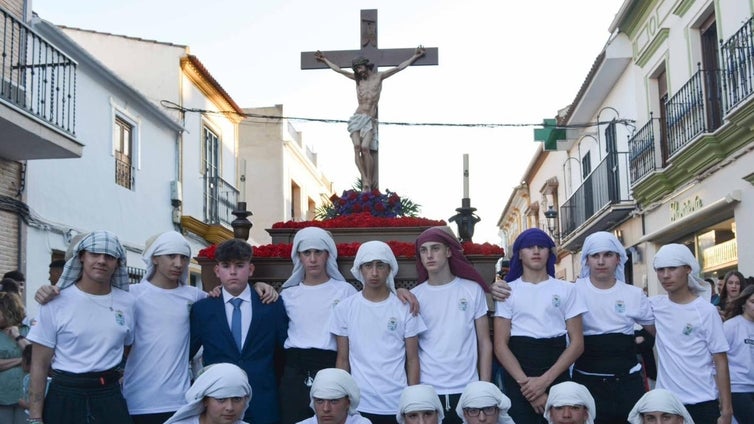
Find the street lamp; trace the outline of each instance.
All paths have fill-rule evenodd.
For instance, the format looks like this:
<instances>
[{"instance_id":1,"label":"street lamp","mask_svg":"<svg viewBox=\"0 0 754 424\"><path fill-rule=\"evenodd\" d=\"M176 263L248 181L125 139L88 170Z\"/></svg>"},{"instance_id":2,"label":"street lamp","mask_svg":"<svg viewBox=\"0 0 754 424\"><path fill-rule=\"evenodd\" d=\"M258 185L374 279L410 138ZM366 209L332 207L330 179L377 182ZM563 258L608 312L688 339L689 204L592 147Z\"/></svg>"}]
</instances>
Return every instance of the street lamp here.
<instances>
[{"instance_id":1,"label":"street lamp","mask_svg":"<svg viewBox=\"0 0 754 424\"><path fill-rule=\"evenodd\" d=\"M547 211L543 212L546 219L548 231L550 232L551 236L557 240L559 238L556 232L558 228L557 223L558 225L558 212L552 207L554 206L549 206Z\"/></svg>"}]
</instances>

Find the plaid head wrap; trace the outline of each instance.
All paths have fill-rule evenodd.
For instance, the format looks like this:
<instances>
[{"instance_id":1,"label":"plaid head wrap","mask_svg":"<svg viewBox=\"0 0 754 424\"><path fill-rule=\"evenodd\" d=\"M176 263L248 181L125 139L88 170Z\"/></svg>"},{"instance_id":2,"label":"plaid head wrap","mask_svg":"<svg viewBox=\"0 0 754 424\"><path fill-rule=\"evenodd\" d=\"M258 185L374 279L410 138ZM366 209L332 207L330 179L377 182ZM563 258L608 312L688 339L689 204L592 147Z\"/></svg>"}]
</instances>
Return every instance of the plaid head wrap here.
<instances>
[{"instance_id":1,"label":"plaid head wrap","mask_svg":"<svg viewBox=\"0 0 754 424\"><path fill-rule=\"evenodd\" d=\"M489 287L479 272L463 254L463 248L448 226L443 227L432 227L422 232L417 238L415 243L416 261L416 266L418 275L417 281L421 283L428 280L428 272L422 263L421 258L420 249L423 244L429 242L437 242L446 245L451 250L451 255L448 259L448 263L452 274L458 277L477 282L485 292L490 292Z\"/></svg>"},{"instance_id":2,"label":"plaid head wrap","mask_svg":"<svg viewBox=\"0 0 754 424\"><path fill-rule=\"evenodd\" d=\"M167 424L182 421L188 418L200 416L205 410L203 402L205 397L219 398L246 397L246 405L242 417L248 407L252 392L247 376L244 370L234 364L226 363L216 363L206 367L185 394L187 404L183 406L164 423Z\"/></svg>"},{"instance_id":3,"label":"plaid head wrap","mask_svg":"<svg viewBox=\"0 0 754 424\"><path fill-rule=\"evenodd\" d=\"M580 405L585 406L588 412L588 417L585 424L594 424L594 420L596 416L596 408L594 398L586 387L580 384L573 382L568 381L554 385L551 387L545 407L544 417L547 419L548 423L552 423L550 416L550 408L555 407L573 405Z\"/></svg>"},{"instance_id":4,"label":"plaid head wrap","mask_svg":"<svg viewBox=\"0 0 754 424\"><path fill-rule=\"evenodd\" d=\"M147 269L145 277L148 280L153 277L156 269L151 259L155 256L178 254L191 257L191 249L187 240L179 233L175 231L170 231L158 235L151 242L148 242L144 252L143 251L142 259L146 265ZM188 264L183 269L179 280L179 284L185 285L188 280L189 273Z\"/></svg>"},{"instance_id":5,"label":"plaid head wrap","mask_svg":"<svg viewBox=\"0 0 754 424\"><path fill-rule=\"evenodd\" d=\"M395 293L395 285L394 278L398 271L398 265L397 260L389 245L381 241L371 241L361 244L357 252L351 272L360 282L365 283L365 279L361 272L361 265L374 261L379 261L388 264L390 268L386 283L391 292Z\"/></svg>"},{"instance_id":6,"label":"plaid head wrap","mask_svg":"<svg viewBox=\"0 0 754 424\"><path fill-rule=\"evenodd\" d=\"M299 258L299 253L310 249L323 250L328 252L328 258L326 266L326 271L328 276L333 279L345 281L346 280L340 272L337 263L337 249L334 240L329 232L317 227L307 227L298 231L294 238L291 253L291 257L293 264L293 271L291 277L283 283L281 290L290 287L295 286L301 283L305 276L305 269Z\"/></svg>"},{"instance_id":7,"label":"plaid head wrap","mask_svg":"<svg viewBox=\"0 0 754 424\"><path fill-rule=\"evenodd\" d=\"M698 296L709 301L711 298L711 288L710 284L698 277L701 267L689 248L681 244L668 244L661 247L655 255L653 262L653 269L669 267L688 266L692 269L688 277L688 285L690 290Z\"/></svg>"},{"instance_id":8,"label":"plaid head wrap","mask_svg":"<svg viewBox=\"0 0 754 424\"><path fill-rule=\"evenodd\" d=\"M693 424L694 422L688 411L677 397L670 391L658 388L645 393L637 402L629 414L628 418L628 422L632 424L643 424L643 418L641 414L651 412L661 412L679 415L684 418L684 424Z\"/></svg>"},{"instance_id":9,"label":"plaid head wrap","mask_svg":"<svg viewBox=\"0 0 754 424\"><path fill-rule=\"evenodd\" d=\"M81 278L82 272L82 265L79 255L82 251L86 251L97 254L106 254L118 259L118 264L111 278L111 286L127 291L129 288L129 281L126 263L126 254L125 250L119 241L116 235L108 231L96 231L87 234L76 243L71 250L72 255L67 261L57 285L60 289L64 289L74 284Z\"/></svg>"},{"instance_id":10,"label":"plaid head wrap","mask_svg":"<svg viewBox=\"0 0 754 424\"><path fill-rule=\"evenodd\" d=\"M615 271L616 281L625 282L625 275L624 266L628 258L625 249L618 239L611 233L603 231L598 231L590 235L585 239L581 254L581 270L579 276L581 278L586 278L590 276L590 269L587 265L587 257L591 255L602 252L614 252L620 256L620 262Z\"/></svg>"},{"instance_id":11,"label":"plaid head wrap","mask_svg":"<svg viewBox=\"0 0 754 424\"><path fill-rule=\"evenodd\" d=\"M509 398L503 394L499 388L494 384L484 381L477 381L468 384L462 394L456 407L456 414L462 419L465 424L467 423L463 413L463 408L483 408L491 406L495 406L500 410L497 422L497 424L515 424L511 417L507 413L511 406L511 402Z\"/></svg>"},{"instance_id":12,"label":"plaid head wrap","mask_svg":"<svg viewBox=\"0 0 754 424\"><path fill-rule=\"evenodd\" d=\"M546 268L549 276L554 277L556 256L554 250L555 245L553 240L543 231L537 228L531 228L522 232L516 239L513 246L513 254L510 263L510 268L509 272L505 278L507 282L511 282L521 277L523 273L523 266L519 256L520 249L524 248L528 248L536 246L548 248L549 252Z\"/></svg>"},{"instance_id":13,"label":"plaid head wrap","mask_svg":"<svg viewBox=\"0 0 754 424\"><path fill-rule=\"evenodd\" d=\"M404 414L413 412L428 411L436 411L438 415L438 423L441 424L444 417L443 407L437 394L433 386L425 384L418 384L404 388L400 397L399 406L396 418L399 424L405 424L405 419Z\"/></svg>"},{"instance_id":14,"label":"plaid head wrap","mask_svg":"<svg viewBox=\"0 0 754 424\"><path fill-rule=\"evenodd\" d=\"M314 411L314 398L331 400L342 398L347 396L350 402L349 411L349 415L358 414L357 410L360 400L360 390L352 376L344 370L336 368L328 368L318 371L315 377L310 390L310 406Z\"/></svg>"}]
</instances>

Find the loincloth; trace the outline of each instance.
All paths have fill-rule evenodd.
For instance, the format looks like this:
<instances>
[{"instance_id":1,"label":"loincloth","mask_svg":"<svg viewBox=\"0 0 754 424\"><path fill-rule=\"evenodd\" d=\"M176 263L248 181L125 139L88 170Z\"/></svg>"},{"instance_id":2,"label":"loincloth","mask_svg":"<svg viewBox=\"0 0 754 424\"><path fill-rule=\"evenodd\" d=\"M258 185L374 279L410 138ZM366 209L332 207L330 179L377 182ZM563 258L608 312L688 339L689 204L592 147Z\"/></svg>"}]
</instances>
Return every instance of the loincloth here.
<instances>
[{"instance_id":1,"label":"loincloth","mask_svg":"<svg viewBox=\"0 0 754 424\"><path fill-rule=\"evenodd\" d=\"M362 139L371 131L373 136L370 145L370 150L378 151L378 134L376 125L374 123L374 119L368 115L364 114L355 114L349 118L347 130L351 134L358 131Z\"/></svg>"}]
</instances>

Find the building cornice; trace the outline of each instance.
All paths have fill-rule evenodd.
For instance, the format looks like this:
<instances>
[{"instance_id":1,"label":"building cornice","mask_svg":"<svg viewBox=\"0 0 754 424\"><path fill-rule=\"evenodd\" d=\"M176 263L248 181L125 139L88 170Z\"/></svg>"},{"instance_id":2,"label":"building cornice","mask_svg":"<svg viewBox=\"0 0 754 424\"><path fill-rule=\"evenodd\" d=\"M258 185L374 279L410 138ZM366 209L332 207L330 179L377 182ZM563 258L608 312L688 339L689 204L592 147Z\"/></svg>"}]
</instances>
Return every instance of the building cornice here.
<instances>
[{"instance_id":1,"label":"building cornice","mask_svg":"<svg viewBox=\"0 0 754 424\"><path fill-rule=\"evenodd\" d=\"M224 115L236 124L240 123L244 117L244 112L209 72L197 57L191 54L182 57L180 61L181 69L184 73L199 89L206 96L222 111L229 112Z\"/></svg>"}]
</instances>

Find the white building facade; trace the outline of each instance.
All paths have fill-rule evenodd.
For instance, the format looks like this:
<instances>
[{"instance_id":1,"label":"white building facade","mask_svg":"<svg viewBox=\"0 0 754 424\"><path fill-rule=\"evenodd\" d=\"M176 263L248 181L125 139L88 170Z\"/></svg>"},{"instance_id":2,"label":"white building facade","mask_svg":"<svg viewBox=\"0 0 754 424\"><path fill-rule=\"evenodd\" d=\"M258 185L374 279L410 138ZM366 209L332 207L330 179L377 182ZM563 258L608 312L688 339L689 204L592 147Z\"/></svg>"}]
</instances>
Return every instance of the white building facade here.
<instances>
[{"instance_id":1,"label":"white building facade","mask_svg":"<svg viewBox=\"0 0 754 424\"><path fill-rule=\"evenodd\" d=\"M269 107L247 108L243 110L250 116L240 124L240 156L242 173L246 176L246 182L241 187L249 208L254 214L251 218L253 225L249 242L256 244L267 244L271 242L270 235L265 231L277 222L293 220L298 221L310 220L314 218L316 210L333 194L333 185L318 166L317 155L303 141L303 136L285 117L283 105Z\"/></svg>"},{"instance_id":2,"label":"white building facade","mask_svg":"<svg viewBox=\"0 0 754 424\"><path fill-rule=\"evenodd\" d=\"M108 230L117 234L128 251L128 261L136 280L145 266L139 257L146 239L154 234L173 229L171 204L169 199L170 183L175 174L176 141L183 129L181 125L94 58L52 24L35 18L33 27L47 39L51 40L78 63L77 91L79 96L76 111L78 118L77 137L85 145L81 159L29 161L26 168L27 193L26 200L31 211L26 233L26 258L29 265L26 270L29 294L46 282L49 261L62 257L76 234L97 230ZM32 315L37 304L26 301Z\"/></svg>"},{"instance_id":3,"label":"white building facade","mask_svg":"<svg viewBox=\"0 0 754 424\"><path fill-rule=\"evenodd\" d=\"M647 287L650 295L662 292L651 264L655 252L665 243L684 243L695 253L705 277L715 277L735 268L747 276L754 274L754 220L754 134L750 130L754 115L754 27L752 2L726 1L640 1L626 0L610 25L611 35L573 102L556 120L556 125L542 129L536 136L547 148L566 154L558 169L538 168L527 171L557 181L557 197L550 200L557 217L551 230L559 245L558 273L573 281L579 270L580 249L585 237L595 231L612 231L623 243L631 258L626 270L627 280L636 285ZM501 226L516 210L506 208L501 218ZM539 209L540 222L546 221L544 208ZM529 195L534 199L536 186L530 185Z\"/></svg>"}]
</instances>

